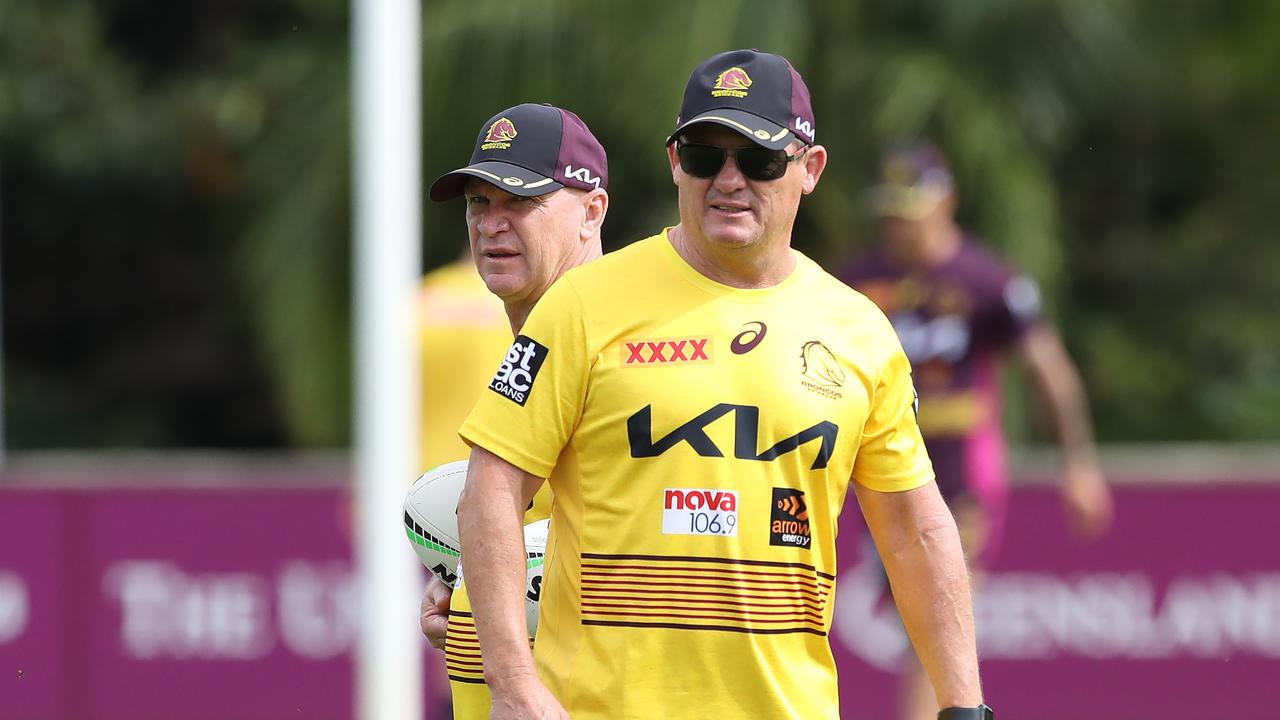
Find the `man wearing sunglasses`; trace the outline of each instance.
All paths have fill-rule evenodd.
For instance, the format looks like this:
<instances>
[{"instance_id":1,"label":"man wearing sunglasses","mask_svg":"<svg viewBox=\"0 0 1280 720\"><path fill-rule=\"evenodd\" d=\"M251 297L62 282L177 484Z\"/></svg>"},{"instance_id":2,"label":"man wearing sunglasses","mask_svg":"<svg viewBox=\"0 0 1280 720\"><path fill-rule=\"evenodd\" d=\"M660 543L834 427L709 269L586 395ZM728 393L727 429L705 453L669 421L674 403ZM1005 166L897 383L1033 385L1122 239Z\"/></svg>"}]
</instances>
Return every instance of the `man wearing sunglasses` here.
<instances>
[{"instance_id":1,"label":"man wearing sunglasses","mask_svg":"<svg viewBox=\"0 0 1280 720\"><path fill-rule=\"evenodd\" d=\"M789 246L800 198L814 190L826 164L803 79L783 57L747 49L714 56L693 71L667 151L679 198L680 224L565 274L534 309L517 340L530 377L528 393L518 399L502 394L498 376L459 431L474 448L458 515L495 718L838 718L837 675L827 638L833 612L836 522L851 486L884 556L903 615L949 719L988 718L979 687L968 583L954 522L939 496L915 420L909 365L888 321L875 306ZM554 498L535 655L524 637L520 511L553 470Z\"/></svg>"}]
</instances>

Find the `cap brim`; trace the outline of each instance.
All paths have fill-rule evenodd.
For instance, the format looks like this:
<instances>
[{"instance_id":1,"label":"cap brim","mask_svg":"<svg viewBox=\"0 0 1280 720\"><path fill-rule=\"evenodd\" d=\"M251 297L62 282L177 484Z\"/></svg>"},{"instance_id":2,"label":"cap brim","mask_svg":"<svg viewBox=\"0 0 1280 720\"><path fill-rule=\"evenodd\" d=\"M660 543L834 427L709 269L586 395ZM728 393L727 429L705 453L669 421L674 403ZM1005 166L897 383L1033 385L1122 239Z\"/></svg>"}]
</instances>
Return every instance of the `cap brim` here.
<instances>
[{"instance_id":1,"label":"cap brim","mask_svg":"<svg viewBox=\"0 0 1280 720\"><path fill-rule=\"evenodd\" d=\"M527 197L542 195L563 188L564 184L518 165L499 161L483 161L445 174L434 181L429 190L430 199L437 202L444 202L462 195L467 179L478 178L512 194Z\"/></svg>"},{"instance_id":2,"label":"cap brim","mask_svg":"<svg viewBox=\"0 0 1280 720\"><path fill-rule=\"evenodd\" d=\"M867 194L868 206L877 217L894 217L909 220L919 220L930 214L946 197L945 193L934 192L924 188L889 185L883 185L872 188Z\"/></svg>"},{"instance_id":3,"label":"cap brim","mask_svg":"<svg viewBox=\"0 0 1280 720\"><path fill-rule=\"evenodd\" d=\"M764 147L775 150L783 150L794 140L798 138L785 127L751 113L736 109L718 108L700 114L682 123L667 139L668 145L675 141L679 134L692 125L703 123L717 124L734 130Z\"/></svg>"}]
</instances>

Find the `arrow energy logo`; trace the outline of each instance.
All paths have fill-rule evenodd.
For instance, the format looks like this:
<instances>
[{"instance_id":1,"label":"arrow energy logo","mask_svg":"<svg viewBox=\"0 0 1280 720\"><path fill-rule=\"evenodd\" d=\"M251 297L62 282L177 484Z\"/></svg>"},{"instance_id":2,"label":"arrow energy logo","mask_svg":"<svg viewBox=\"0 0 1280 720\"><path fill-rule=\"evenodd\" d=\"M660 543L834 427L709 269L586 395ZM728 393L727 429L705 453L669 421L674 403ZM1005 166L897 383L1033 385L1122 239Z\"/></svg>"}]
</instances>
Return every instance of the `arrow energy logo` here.
<instances>
[{"instance_id":1,"label":"arrow energy logo","mask_svg":"<svg viewBox=\"0 0 1280 720\"><path fill-rule=\"evenodd\" d=\"M809 549L811 541L809 517L803 491L786 488L773 488L773 502L770 521L770 545L781 546L793 546Z\"/></svg>"}]
</instances>

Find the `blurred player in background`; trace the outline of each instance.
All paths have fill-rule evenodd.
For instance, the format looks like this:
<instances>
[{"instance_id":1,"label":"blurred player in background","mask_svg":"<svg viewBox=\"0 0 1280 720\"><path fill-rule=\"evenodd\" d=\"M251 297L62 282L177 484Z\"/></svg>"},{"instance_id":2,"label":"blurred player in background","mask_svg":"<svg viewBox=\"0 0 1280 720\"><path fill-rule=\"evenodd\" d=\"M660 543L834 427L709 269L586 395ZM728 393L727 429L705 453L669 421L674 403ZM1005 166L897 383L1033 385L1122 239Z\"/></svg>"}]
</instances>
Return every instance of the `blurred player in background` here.
<instances>
[{"instance_id":1,"label":"blurred player in background","mask_svg":"<svg viewBox=\"0 0 1280 720\"><path fill-rule=\"evenodd\" d=\"M423 393L421 405L423 413L420 466L429 469L453 461L466 459L470 450L456 433L492 374L492 358L501 355L511 343L511 329L502 302L489 291L478 273L468 248L462 257L427 274L422 281L419 294L419 335Z\"/></svg>"},{"instance_id":2,"label":"blurred player in background","mask_svg":"<svg viewBox=\"0 0 1280 720\"><path fill-rule=\"evenodd\" d=\"M501 299L505 324L502 343L480 362L474 349L465 350L465 365L440 376L438 382L426 388L434 412L439 392L479 395L493 375L493 361L504 356L536 302L566 270L601 257L601 227L608 209L606 152L583 122L573 113L552 106L526 103L499 112L482 125L469 165L437 178L429 190L430 199L442 203L463 196L471 260L487 292ZM486 685L465 582L452 589L432 575L422 602L421 627L433 646L445 650L455 718L486 720L490 713L490 693ZM529 523L549 517L550 487L532 500L522 522ZM450 418L451 449L463 444L456 431L464 418ZM467 456L464 451L443 461ZM512 377L511 386L519 386L519 379Z\"/></svg>"},{"instance_id":3,"label":"blurred player in background","mask_svg":"<svg viewBox=\"0 0 1280 720\"><path fill-rule=\"evenodd\" d=\"M1032 279L1009 268L970 238L955 222L956 198L953 177L939 150L922 143L894 148L883 157L878 183L868 195L877 218L880 241L872 251L851 261L841 273L842 279L871 298L889 316L910 360L919 396L919 422L942 492L957 519L965 551L976 570L996 551L1003 529L1008 489L1003 432L999 364L1001 356L1013 352L1034 378L1052 418L1063 459L1062 495L1069 525L1082 538L1094 538L1109 527L1112 512L1111 497L1099 468L1081 381L1056 332L1042 319L1038 287ZM914 659L904 676L903 719L930 719L937 711L926 679Z\"/></svg>"},{"instance_id":4,"label":"blurred player in background","mask_svg":"<svg viewBox=\"0 0 1280 720\"><path fill-rule=\"evenodd\" d=\"M984 718L966 572L955 525L938 493L915 421L909 364L885 316L869 302L790 247L800 198L816 189L827 151L816 143L808 89L782 56L744 50L716 55L693 71L666 151L679 198L680 224L566 274L537 305L502 368L461 429L473 448L458 519L493 698L493 718L614 719L837 718L837 675L827 635L833 611L836 520L851 487L880 546L911 635L933 678L950 719ZM527 644L522 596L525 577L520 513L547 477L555 491L535 661ZM512 393L506 379L522 370L528 379L524 392Z\"/></svg>"}]
</instances>

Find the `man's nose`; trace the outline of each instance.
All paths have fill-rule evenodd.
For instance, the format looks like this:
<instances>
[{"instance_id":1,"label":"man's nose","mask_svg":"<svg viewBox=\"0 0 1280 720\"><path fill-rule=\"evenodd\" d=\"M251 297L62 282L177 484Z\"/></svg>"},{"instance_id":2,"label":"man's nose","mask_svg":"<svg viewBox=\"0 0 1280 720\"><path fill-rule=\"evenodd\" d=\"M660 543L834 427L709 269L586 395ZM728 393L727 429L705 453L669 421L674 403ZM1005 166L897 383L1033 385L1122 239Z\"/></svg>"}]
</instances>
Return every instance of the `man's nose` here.
<instances>
[{"instance_id":1,"label":"man's nose","mask_svg":"<svg viewBox=\"0 0 1280 720\"><path fill-rule=\"evenodd\" d=\"M735 156L731 154L726 157L724 165L717 174L714 180L714 184L717 190L724 192L728 192L745 187L746 179L737 165Z\"/></svg>"},{"instance_id":2,"label":"man's nose","mask_svg":"<svg viewBox=\"0 0 1280 720\"><path fill-rule=\"evenodd\" d=\"M478 224L478 229L482 235L489 236L493 236L507 229L509 225L505 212L500 209L491 206L484 211Z\"/></svg>"}]
</instances>

